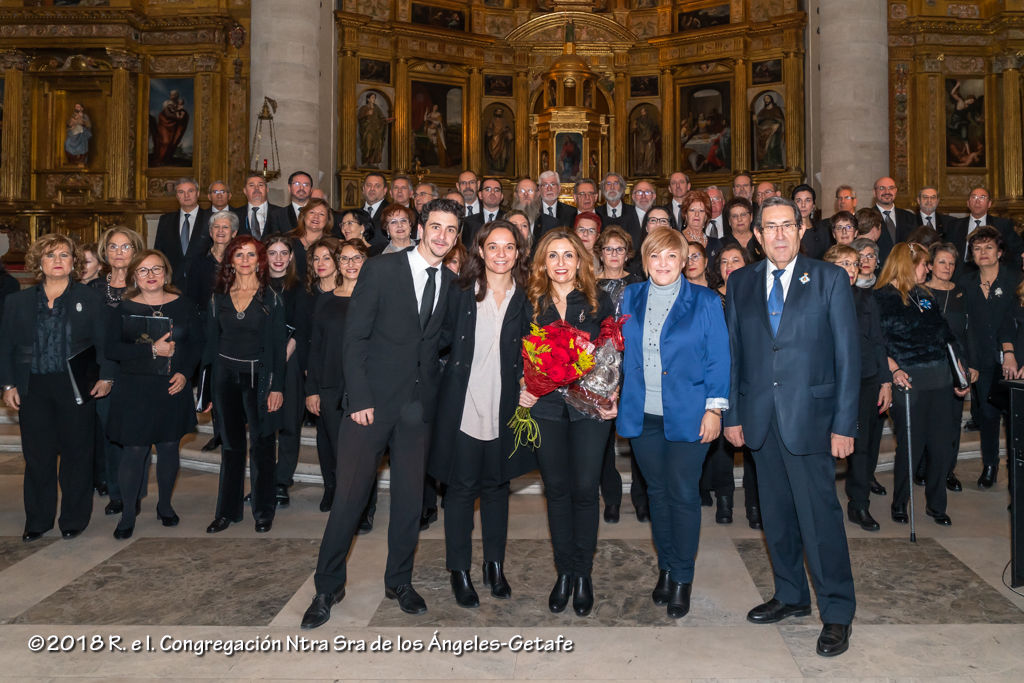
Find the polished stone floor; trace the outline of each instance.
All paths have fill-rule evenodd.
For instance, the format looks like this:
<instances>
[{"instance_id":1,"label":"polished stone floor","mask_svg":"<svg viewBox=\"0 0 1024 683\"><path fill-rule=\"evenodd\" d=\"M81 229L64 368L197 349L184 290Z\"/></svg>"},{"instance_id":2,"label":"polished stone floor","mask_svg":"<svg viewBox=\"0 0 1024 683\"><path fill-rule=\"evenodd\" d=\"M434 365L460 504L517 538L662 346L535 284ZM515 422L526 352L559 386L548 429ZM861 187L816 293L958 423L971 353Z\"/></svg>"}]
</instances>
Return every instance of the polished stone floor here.
<instances>
[{"instance_id":1,"label":"polished stone floor","mask_svg":"<svg viewBox=\"0 0 1024 683\"><path fill-rule=\"evenodd\" d=\"M883 530L873 534L847 524L859 604L849 653L831 660L814 655L818 615L760 627L745 622L746 611L772 592L770 568L760 533L748 528L739 507L733 525L716 525L711 509L705 508L690 615L675 622L648 599L657 570L649 525L637 522L626 497L620 524L602 524L593 574L597 603L589 618L549 614L545 600L554 578L542 496L513 495L506 563L513 599L497 601L482 585L479 573L480 545L475 544L473 577L481 597L481 608L466 611L453 604L445 570L442 522L422 533L413 580L430 607L424 616L407 616L382 595L388 495L382 492L375 531L358 539L350 556L348 594L325 627L302 632L297 625L313 594L312 575L325 516L317 510L319 486L296 485L290 508L279 510L272 532L256 535L250 518L213 537L204 532L213 514L217 475L183 470L173 499L182 524L164 528L154 516L155 490L145 499L134 537L123 543L111 538L116 518L103 516L104 499L96 498L92 524L80 538L64 542L53 531L37 543L22 544L21 463L18 453L0 454L0 678L22 681L63 679L372 680L791 680L824 677L846 680L1024 680L1024 599L1002 584L1010 546L1005 482L988 492L977 491L978 460L963 461L957 469L968 487L948 500L953 526L944 529L921 515L916 545L907 540L907 528L887 521L888 500L874 503ZM212 648L215 641L231 641L236 648L282 648L275 652L195 652L196 647ZM572 651L527 651L521 642L553 647L571 639ZM499 641L498 651L469 651L473 641ZM43 652L31 652L33 635L43 637ZM892 476L883 472L878 478L891 490Z\"/></svg>"}]
</instances>

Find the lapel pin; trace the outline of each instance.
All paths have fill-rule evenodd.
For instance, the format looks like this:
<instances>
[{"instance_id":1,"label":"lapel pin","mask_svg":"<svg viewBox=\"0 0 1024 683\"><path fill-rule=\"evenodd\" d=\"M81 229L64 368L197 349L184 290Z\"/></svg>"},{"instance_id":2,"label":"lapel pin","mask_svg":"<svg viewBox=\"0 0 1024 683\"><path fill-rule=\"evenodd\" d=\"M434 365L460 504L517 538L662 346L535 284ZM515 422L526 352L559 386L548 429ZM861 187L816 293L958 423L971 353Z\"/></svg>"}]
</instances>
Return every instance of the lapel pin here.
<instances>
[{"instance_id":1,"label":"lapel pin","mask_svg":"<svg viewBox=\"0 0 1024 683\"><path fill-rule=\"evenodd\" d=\"M78 304L77 302L75 308L78 313L82 312L83 308L81 303L79 302Z\"/></svg>"},{"instance_id":2,"label":"lapel pin","mask_svg":"<svg viewBox=\"0 0 1024 683\"><path fill-rule=\"evenodd\" d=\"M799 278L799 282L800 282L805 285L810 281L810 279L807 272L804 272L802 276Z\"/></svg>"}]
</instances>

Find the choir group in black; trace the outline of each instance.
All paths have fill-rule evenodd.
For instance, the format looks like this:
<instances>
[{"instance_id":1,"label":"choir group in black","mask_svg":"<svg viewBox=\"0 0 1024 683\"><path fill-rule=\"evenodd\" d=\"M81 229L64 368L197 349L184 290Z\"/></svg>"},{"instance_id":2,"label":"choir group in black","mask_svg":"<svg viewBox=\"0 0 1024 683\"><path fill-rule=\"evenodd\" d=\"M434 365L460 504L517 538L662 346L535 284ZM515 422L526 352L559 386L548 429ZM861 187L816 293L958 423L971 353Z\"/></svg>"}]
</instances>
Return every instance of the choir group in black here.
<instances>
[{"instance_id":1,"label":"choir group in black","mask_svg":"<svg viewBox=\"0 0 1024 683\"><path fill-rule=\"evenodd\" d=\"M880 529L869 511L869 496L887 494L875 477L883 420L891 407L898 437L891 519L906 524L910 479L924 484L928 516L948 527L947 491L963 488L954 472L965 389L956 384L957 369L970 379L984 462L978 487L990 488L998 475L1000 422L1007 403L999 378L1024 378L1016 353L1024 342L1023 243L1007 222L987 215L988 191L973 189L968 220L942 216L917 228L911 213L891 207L890 178L875 184L880 206L818 220L814 189L801 184L787 201L767 182L754 187L749 174L738 174L728 203L717 189L693 190L672 174L673 202L644 210L621 201L623 180L612 173L600 184L608 203L591 211L532 200L538 185L525 178L516 188L523 209L476 215L475 174L460 175L460 192L442 199L430 184L392 183L393 204L384 202L384 177L366 176L363 208L334 212L304 172L289 177L292 206L270 206L262 176L247 178L244 207L199 209L197 183L183 178L176 188L181 210L161 217L153 250L131 228L114 227L85 247L60 234L41 235L31 246L25 265L38 284L23 290L0 268L0 377L5 404L19 412L24 460L25 542L39 539L57 523L65 539L78 536L90 522L93 488L109 496L106 514L121 514L113 536L130 539L148 487L151 452L156 449L157 516L165 527L180 523L171 501L179 466L179 441L197 427L196 411L211 410L222 461L212 534L244 519L246 456L254 531L270 532L277 509L289 505L304 419L314 419L327 522L315 574L316 593L301 627L322 626L345 591L347 557L355 535L373 530L378 472L384 454L390 459L390 509L385 594L411 615L428 609L411 582L418 533L436 518L437 491L443 491L446 560L454 598L462 608L481 604L470 575L474 508L479 498L483 546L483 581L494 598L508 599L513 591L504 572L511 480L538 468L543 482L556 576L547 607L586 616L595 605L591 576L603 495L605 522L618 522L622 483L615 465L616 434L631 445L632 498L638 520L650 520L660 569L651 599L675 619L688 613L703 505L716 505L716 522L732 523L734 458L742 452L747 521L764 532L773 565L776 596L747 614L757 624L810 614L805 555L825 622L816 649L827 657L847 650L855 603L842 511L835 494L835 459L846 459L847 517L867 531ZM595 338L603 319L625 314L622 380L617 406L591 417L568 404L560 392L535 397L523 387L522 337L535 325L564 321ZM539 447L517 447L508 422L518 406L528 407L539 426ZM576 192L593 206L597 181L578 182Z\"/></svg>"}]
</instances>

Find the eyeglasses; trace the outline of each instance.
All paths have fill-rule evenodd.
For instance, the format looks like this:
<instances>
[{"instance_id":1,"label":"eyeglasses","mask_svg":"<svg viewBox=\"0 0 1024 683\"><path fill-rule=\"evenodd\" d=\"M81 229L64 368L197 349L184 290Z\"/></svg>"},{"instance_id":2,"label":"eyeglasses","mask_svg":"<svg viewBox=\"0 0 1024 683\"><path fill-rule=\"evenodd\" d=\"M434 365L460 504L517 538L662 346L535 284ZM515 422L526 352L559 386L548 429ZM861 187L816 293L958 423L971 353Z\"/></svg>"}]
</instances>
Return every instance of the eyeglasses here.
<instances>
[{"instance_id":1,"label":"eyeglasses","mask_svg":"<svg viewBox=\"0 0 1024 683\"><path fill-rule=\"evenodd\" d=\"M850 225L838 225L833 228L834 232L845 234L856 230L857 229Z\"/></svg>"},{"instance_id":2,"label":"eyeglasses","mask_svg":"<svg viewBox=\"0 0 1024 683\"><path fill-rule=\"evenodd\" d=\"M589 198L597 196L597 192L582 192L582 191L577 193L576 192L577 196L582 197Z\"/></svg>"},{"instance_id":3,"label":"eyeglasses","mask_svg":"<svg viewBox=\"0 0 1024 683\"><path fill-rule=\"evenodd\" d=\"M634 190L631 194L638 196L652 196L656 193L652 190Z\"/></svg>"},{"instance_id":4,"label":"eyeglasses","mask_svg":"<svg viewBox=\"0 0 1024 683\"><path fill-rule=\"evenodd\" d=\"M421 192L416 192L414 196L417 197L430 197L432 198L434 196L432 192L424 191L419 191Z\"/></svg>"},{"instance_id":5,"label":"eyeglasses","mask_svg":"<svg viewBox=\"0 0 1024 683\"><path fill-rule=\"evenodd\" d=\"M120 244L120 245L111 243L107 245L107 250L115 253L120 251L126 253L134 250L134 246L130 243Z\"/></svg>"},{"instance_id":6,"label":"eyeglasses","mask_svg":"<svg viewBox=\"0 0 1024 683\"><path fill-rule=\"evenodd\" d=\"M615 247L609 246L605 246L602 250L604 254L611 255L624 255L626 252L626 248L622 246Z\"/></svg>"},{"instance_id":7,"label":"eyeglasses","mask_svg":"<svg viewBox=\"0 0 1024 683\"><path fill-rule=\"evenodd\" d=\"M540 183L540 187L543 188L555 188L559 187L559 183L552 182L548 181L550 182L544 182Z\"/></svg>"},{"instance_id":8,"label":"eyeglasses","mask_svg":"<svg viewBox=\"0 0 1024 683\"><path fill-rule=\"evenodd\" d=\"M797 227L797 223L793 222L784 222L786 223L774 224L766 224L762 225L762 232L772 232L777 234L790 233L796 232Z\"/></svg>"},{"instance_id":9,"label":"eyeglasses","mask_svg":"<svg viewBox=\"0 0 1024 683\"><path fill-rule=\"evenodd\" d=\"M876 186L875 190L884 191L894 191L897 189L895 185L890 185L888 186Z\"/></svg>"},{"instance_id":10,"label":"eyeglasses","mask_svg":"<svg viewBox=\"0 0 1024 683\"><path fill-rule=\"evenodd\" d=\"M530 188L522 188L515 190L515 193L521 195L532 195L536 193L536 189Z\"/></svg>"},{"instance_id":11,"label":"eyeglasses","mask_svg":"<svg viewBox=\"0 0 1024 683\"><path fill-rule=\"evenodd\" d=\"M695 252L687 255L687 260L691 262L696 262L704 258L699 252Z\"/></svg>"},{"instance_id":12,"label":"eyeglasses","mask_svg":"<svg viewBox=\"0 0 1024 683\"><path fill-rule=\"evenodd\" d=\"M311 186L311 182L293 181L291 184L292 186L299 187L309 188Z\"/></svg>"},{"instance_id":13,"label":"eyeglasses","mask_svg":"<svg viewBox=\"0 0 1024 683\"><path fill-rule=\"evenodd\" d=\"M350 219L348 220L343 220L341 224L342 226L361 225L358 220Z\"/></svg>"},{"instance_id":14,"label":"eyeglasses","mask_svg":"<svg viewBox=\"0 0 1024 683\"><path fill-rule=\"evenodd\" d=\"M651 217L647 219L649 224L666 225L670 225L670 219L667 217Z\"/></svg>"},{"instance_id":15,"label":"eyeglasses","mask_svg":"<svg viewBox=\"0 0 1024 683\"><path fill-rule=\"evenodd\" d=\"M213 190L209 193L212 195L223 195L228 193L228 191L226 190Z\"/></svg>"},{"instance_id":16,"label":"eyeglasses","mask_svg":"<svg viewBox=\"0 0 1024 683\"><path fill-rule=\"evenodd\" d=\"M502 188L500 187L486 187L482 189L482 192L499 192L499 194L502 190Z\"/></svg>"},{"instance_id":17,"label":"eyeglasses","mask_svg":"<svg viewBox=\"0 0 1024 683\"><path fill-rule=\"evenodd\" d=\"M861 261L877 261L878 256L873 253L864 253L860 255Z\"/></svg>"},{"instance_id":18,"label":"eyeglasses","mask_svg":"<svg viewBox=\"0 0 1024 683\"><path fill-rule=\"evenodd\" d=\"M597 228L587 227L577 227L575 230L578 235L583 236L595 235L597 232Z\"/></svg>"},{"instance_id":19,"label":"eyeglasses","mask_svg":"<svg viewBox=\"0 0 1024 683\"><path fill-rule=\"evenodd\" d=\"M860 264L860 260L856 261L842 260L844 261L837 261L835 264L841 267L846 268L859 268Z\"/></svg>"},{"instance_id":20,"label":"eyeglasses","mask_svg":"<svg viewBox=\"0 0 1024 683\"><path fill-rule=\"evenodd\" d=\"M164 266L158 266L146 267L141 267L136 270L136 274L144 278L151 276L158 276L163 274L165 270Z\"/></svg>"},{"instance_id":21,"label":"eyeglasses","mask_svg":"<svg viewBox=\"0 0 1024 683\"><path fill-rule=\"evenodd\" d=\"M357 264L362 263L366 258L362 255L356 255L354 256L340 256L338 260L342 265L351 264Z\"/></svg>"},{"instance_id":22,"label":"eyeglasses","mask_svg":"<svg viewBox=\"0 0 1024 683\"><path fill-rule=\"evenodd\" d=\"M990 196L986 195L981 195L973 194L969 196L970 201L971 200L988 200Z\"/></svg>"}]
</instances>

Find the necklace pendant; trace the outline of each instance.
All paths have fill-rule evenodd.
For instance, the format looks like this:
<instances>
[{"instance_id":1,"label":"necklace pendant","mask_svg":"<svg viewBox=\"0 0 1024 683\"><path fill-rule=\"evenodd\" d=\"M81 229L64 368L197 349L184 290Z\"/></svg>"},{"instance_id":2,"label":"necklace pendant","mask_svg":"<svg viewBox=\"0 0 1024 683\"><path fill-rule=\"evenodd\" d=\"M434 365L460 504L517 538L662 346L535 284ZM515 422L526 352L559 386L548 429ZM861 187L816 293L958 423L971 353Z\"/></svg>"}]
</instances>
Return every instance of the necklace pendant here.
<instances>
[{"instance_id":1,"label":"necklace pendant","mask_svg":"<svg viewBox=\"0 0 1024 683\"><path fill-rule=\"evenodd\" d=\"M239 320L243 320L245 317L245 312L243 311L240 311L236 312L236 318Z\"/></svg>"}]
</instances>

